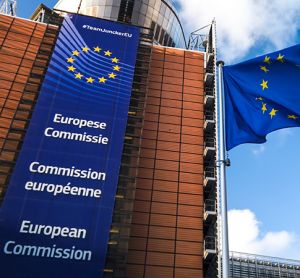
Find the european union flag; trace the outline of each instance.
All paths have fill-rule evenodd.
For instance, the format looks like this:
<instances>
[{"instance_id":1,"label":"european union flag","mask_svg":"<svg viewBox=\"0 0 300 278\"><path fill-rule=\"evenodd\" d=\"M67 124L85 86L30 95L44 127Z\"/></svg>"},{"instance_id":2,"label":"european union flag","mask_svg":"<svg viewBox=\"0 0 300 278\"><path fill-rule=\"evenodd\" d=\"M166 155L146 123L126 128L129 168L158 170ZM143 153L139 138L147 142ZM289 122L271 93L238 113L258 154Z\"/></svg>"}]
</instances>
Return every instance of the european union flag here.
<instances>
[{"instance_id":1,"label":"european union flag","mask_svg":"<svg viewBox=\"0 0 300 278\"><path fill-rule=\"evenodd\" d=\"M292 47L256 58L231 66L225 66L223 70L225 102L226 124L226 147L228 151L239 144L248 143L264 143L266 140L266 135L271 132L283 128L300 126L300 44Z\"/></svg>"}]
</instances>

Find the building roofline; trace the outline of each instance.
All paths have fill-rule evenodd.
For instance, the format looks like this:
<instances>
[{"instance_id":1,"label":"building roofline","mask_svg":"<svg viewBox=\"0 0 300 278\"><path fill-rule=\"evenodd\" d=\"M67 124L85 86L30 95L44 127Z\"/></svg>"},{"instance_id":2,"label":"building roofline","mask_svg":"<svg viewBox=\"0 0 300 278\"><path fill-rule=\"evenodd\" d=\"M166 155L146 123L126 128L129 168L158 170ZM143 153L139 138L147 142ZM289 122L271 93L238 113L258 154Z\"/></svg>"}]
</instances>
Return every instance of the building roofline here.
<instances>
[{"instance_id":1,"label":"building roofline","mask_svg":"<svg viewBox=\"0 0 300 278\"><path fill-rule=\"evenodd\" d=\"M35 10L30 17L30 19L31 19L37 16L41 9L44 9L49 12L52 12L52 9L46 6L45 4L41 3Z\"/></svg>"},{"instance_id":2,"label":"building roofline","mask_svg":"<svg viewBox=\"0 0 300 278\"><path fill-rule=\"evenodd\" d=\"M298 260L286 258L275 257L263 255L254 254L244 253L240 252L230 251L230 258L235 259L247 260L251 261L251 260L264 262L265 263L275 263L291 265L300 266L300 260Z\"/></svg>"}]
</instances>

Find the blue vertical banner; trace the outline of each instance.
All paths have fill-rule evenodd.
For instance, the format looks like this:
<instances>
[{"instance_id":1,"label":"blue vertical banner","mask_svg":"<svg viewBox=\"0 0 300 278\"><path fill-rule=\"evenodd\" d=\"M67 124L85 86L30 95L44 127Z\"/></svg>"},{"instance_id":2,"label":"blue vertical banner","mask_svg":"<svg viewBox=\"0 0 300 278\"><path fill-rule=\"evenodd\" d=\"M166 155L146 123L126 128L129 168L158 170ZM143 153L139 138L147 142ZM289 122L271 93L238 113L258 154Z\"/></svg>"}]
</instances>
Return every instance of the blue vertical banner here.
<instances>
[{"instance_id":1,"label":"blue vertical banner","mask_svg":"<svg viewBox=\"0 0 300 278\"><path fill-rule=\"evenodd\" d=\"M0 210L0 255L1 277L19 278L48 277L90 277L102 277L106 256L120 166L136 57L140 31L138 27L103 20L79 15L67 15L64 20L26 136L13 173L11 177L5 199Z\"/></svg>"}]
</instances>

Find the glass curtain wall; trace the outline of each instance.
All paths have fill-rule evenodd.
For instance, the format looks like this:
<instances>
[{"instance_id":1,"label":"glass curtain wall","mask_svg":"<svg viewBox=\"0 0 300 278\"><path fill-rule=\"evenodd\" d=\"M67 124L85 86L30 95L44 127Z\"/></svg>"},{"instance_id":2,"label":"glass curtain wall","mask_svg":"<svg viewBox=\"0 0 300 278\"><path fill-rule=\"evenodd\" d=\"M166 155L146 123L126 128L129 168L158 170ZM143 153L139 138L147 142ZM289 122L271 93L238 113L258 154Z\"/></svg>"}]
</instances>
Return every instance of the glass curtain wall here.
<instances>
[{"instance_id":1,"label":"glass curtain wall","mask_svg":"<svg viewBox=\"0 0 300 278\"><path fill-rule=\"evenodd\" d=\"M186 44L182 26L179 20L176 9L173 4L173 1L169 0L80 0L61 0L55 5L55 9L66 11L75 12L79 11L80 13L93 16L116 21L121 21L153 29L155 42L158 44L166 46L182 48L186 48Z\"/></svg>"}]
</instances>

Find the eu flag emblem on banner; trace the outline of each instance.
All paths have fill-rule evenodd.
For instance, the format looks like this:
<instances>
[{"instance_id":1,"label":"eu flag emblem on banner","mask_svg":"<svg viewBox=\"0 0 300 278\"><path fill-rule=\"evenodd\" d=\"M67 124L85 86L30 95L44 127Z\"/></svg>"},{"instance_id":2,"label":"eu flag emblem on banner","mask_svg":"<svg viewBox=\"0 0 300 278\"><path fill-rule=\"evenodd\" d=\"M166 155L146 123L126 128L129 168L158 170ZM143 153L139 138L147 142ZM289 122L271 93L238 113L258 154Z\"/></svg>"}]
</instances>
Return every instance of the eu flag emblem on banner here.
<instances>
[{"instance_id":1,"label":"eu flag emblem on banner","mask_svg":"<svg viewBox=\"0 0 300 278\"><path fill-rule=\"evenodd\" d=\"M283 50L272 53L231 66L225 66L223 70L225 102L226 124L226 147L228 151L239 144L248 143L262 143L266 142L266 135L271 132L283 128L300 126L300 44Z\"/></svg>"},{"instance_id":2,"label":"eu flag emblem on banner","mask_svg":"<svg viewBox=\"0 0 300 278\"><path fill-rule=\"evenodd\" d=\"M114 81L118 76L122 68L119 65L119 58L112 56L114 54L109 50L104 51L97 45L91 49L86 46L81 47L79 51L76 49L69 54L66 59L67 65L67 71L71 73L74 78L78 81L82 81L86 83L97 85L103 85L109 83L112 85L116 85ZM86 65L85 67L84 62Z\"/></svg>"},{"instance_id":3,"label":"eu flag emblem on banner","mask_svg":"<svg viewBox=\"0 0 300 278\"><path fill-rule=\"evenodd\" d=\"M105 274L105 266L110 240L114 226L114 209L122 160L129 107L131 99L137 53L140 39L140 27L76 14L69 14L64 17L34 109L15 165L7 186L7 192L3 201L0 205L0 254L1 276L10 278L31 277L102 278Z\"/></svg>"}]
</instances>

